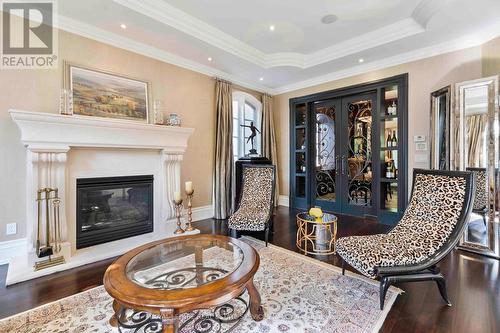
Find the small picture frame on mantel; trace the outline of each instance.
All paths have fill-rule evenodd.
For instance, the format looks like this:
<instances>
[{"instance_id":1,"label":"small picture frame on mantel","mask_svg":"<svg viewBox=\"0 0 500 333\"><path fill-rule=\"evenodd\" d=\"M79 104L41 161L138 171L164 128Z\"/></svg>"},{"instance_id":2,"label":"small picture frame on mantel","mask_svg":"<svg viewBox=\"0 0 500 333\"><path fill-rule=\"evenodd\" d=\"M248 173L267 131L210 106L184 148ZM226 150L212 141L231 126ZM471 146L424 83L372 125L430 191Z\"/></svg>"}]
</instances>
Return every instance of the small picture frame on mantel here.
<instances>
[{"instance_id":1,"label":"small picture frame on mantel","mask_svg":"<svg viewBox=\"0 0 500 333\"><path fill-rule=\"evenodd\" d=\"M74 115L115 119L145 123L149 123L150 101L150 83L146 81L129 77L122 75L88 68L83 66L65 62L64 69L63 89L61 95L61 105L65 105L60 111L71 108L71 112L64 112L64 114L74 114ZM63 101L63 98L72 101L69 103Z\"/></svg>"}]
</instances>

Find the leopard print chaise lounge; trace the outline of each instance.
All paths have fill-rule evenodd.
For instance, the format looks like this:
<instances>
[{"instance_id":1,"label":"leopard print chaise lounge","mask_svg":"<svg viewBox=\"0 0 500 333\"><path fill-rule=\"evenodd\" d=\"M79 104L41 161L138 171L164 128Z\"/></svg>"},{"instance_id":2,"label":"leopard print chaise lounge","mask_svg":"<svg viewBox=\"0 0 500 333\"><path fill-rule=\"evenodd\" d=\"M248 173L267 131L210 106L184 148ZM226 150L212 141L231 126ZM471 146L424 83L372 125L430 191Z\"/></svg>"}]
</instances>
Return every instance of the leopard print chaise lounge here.
<instances>
[{"instance_id":1,"label":"leopard print chaise lounge","mask_svg":"<svg viewBox=\"0 0 500 333\"><path fill-rule=\"evenodd\" d=\"M489 201L488 195L487 172L487 168L468 168L465 170L472 171L476 186L476 190L473 205L473 211L480 211L484 210L488 207Z\"/></svg>"},{"instance_id":2,"label":"leopard print chaise lounge","mask_svg":"<svg viewBox=\"0 0 500 333\"><path fill-rule=\"evenodd\" d=\"M394 229L387 234L379 234L367 236L356 236L340 238L336 243L337 253L349 264L364 275L371 278L376 278L376 267L402 266L420 263L427 259L437 251L449 238L459 220L466 194L466 180L462 177L455 177L442 175L424 174L416 174L412 197L402 219Z\"/></svg>"},{"instance_id":3,"label":"leopard print chaise lounge","mask_svg":"<svg viewBox=\"0 0 500 333\"><path fill-rule=\"evenodd\" d=\"M243 168L243 186L240 204L238 210L230 217L228 222L229 228L237 230L258 231L264 231L271 214L274 180L274 168L270 167L252 167L248 166Z\"/></svg>"}]
</instances>

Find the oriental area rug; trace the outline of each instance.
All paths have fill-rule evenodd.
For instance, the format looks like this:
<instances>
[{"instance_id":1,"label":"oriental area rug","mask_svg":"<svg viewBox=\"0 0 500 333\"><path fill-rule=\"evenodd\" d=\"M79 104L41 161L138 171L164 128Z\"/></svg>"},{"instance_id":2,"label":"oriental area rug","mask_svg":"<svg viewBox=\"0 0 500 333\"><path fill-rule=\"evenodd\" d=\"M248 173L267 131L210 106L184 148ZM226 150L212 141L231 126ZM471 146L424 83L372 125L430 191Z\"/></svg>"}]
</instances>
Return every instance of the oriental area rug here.
<instances>
[{"instance_id":1,"label":"oriental area rug","mask_svg":"<svg viewBox=\"0 0 500 333\"><path fill-rule=\"evenodd\" d=\"M312 333L327 332L358 333L379 331L400 290L391 286L387 294L383 312L379 308L379 286L378 282L347 271L344 277L339 268L273 245L266 247L263 242L247 237L242 237L244 241L258 250L261 259L260 267L255 276L255 284L261 295L265 318L259 322L253 321L248 310L248 297L246 293L225 305L212 309L197 311L180 316L180 332L303 332ZM77 332L81 333L100 332L106 333L125 332L159 332L158 320L143 313L127 313L128 324L118 328L111 327L108 322L113 313L112 299L106 292L104 287L100 286L10 317L0 321L0 332L23 332L34 333Z\"/></svg>"}]
</instances>

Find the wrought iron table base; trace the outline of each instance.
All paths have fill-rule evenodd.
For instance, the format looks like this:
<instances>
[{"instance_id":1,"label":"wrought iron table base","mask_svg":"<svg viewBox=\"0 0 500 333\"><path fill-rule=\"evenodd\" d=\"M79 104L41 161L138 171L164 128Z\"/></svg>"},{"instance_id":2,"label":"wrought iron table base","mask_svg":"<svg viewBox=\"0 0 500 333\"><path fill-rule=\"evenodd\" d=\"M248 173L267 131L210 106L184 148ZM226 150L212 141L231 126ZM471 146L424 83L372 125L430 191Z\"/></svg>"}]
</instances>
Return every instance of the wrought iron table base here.
<instances>
[{"instance_id":1,"label":"wrought iron table base","mask_svg":"<svg viewBox=\"0 0 500 333\"><path fill-rule=\"evenodd\" d=\"M178 328L174 328L174 332L194 332L198 333L221 332L231 332L239 323L247 313L250 307L249 296L247 292L245 292L229 302L211 309L199 310L180 315L176 318L172 318ZM142 332L147 333L168 332L164 324L165 319L161 315L157 315L144 311L120 308L116 320L117 327L119 332Z\"/></svg>"},{"instance_id":2,"label":"wrought iron table base","mask_svg":"<svg viewBox=\"0 0 500 333\"><path fill-rule=\"evenodd\" d=\"M111 325L118 328L119 332L149 333L162 332L194 332L198 333L221 332L231 332L239 323L250 309L253 319L257 321L263 319L263 311L260 296L252 281L249 281L245 289L239 296L224 304L208 309L202 309L187 313L175 314L173 310L167 309L160 310L160 316L146 311L130 309L121 306L117 301L112 302L115 314L110 320ZM216 279L221 274L228 272L219 268L201 267L192 267L161 274L143 283L159 290L170 290L184 288L192 283L203 284Z\"/></svg>"}]
</instances>

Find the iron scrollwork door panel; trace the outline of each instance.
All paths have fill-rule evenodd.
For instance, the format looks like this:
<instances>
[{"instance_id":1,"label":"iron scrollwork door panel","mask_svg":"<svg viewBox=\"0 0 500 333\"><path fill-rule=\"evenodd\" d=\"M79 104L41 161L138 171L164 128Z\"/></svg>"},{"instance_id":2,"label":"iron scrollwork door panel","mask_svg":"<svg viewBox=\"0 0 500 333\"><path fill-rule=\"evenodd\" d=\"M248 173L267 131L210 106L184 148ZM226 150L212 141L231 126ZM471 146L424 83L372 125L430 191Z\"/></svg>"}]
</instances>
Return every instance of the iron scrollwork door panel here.
<instances>
[{"instance_id":1,"label":"iron scrollwork door panel","mask_svg":"<svg viewBox=\"0 0 500 333\"><path fill-rule=\"evenodd\" d=\"M342 167L342 189L338 192L342 194L342 211L346 213L350 213L358 215L373 213L373 207L375 202L373 183L373 141L372 137L373 127L373 116L377 109L376 93L369 94L358 95L342 99L343 115L343 123L341 136L346 139L342 141L341 153Z\"/></svg>"},{"instance_id":2,"label":"iron scrollwork door panel","mask_svg":"<svg viewBox=\"0 0 500 333\"><path fill-rule=\"evenodd\" d=\"M340 170L341 164L338 149L340 145L338 141L341 119L341 105L339 99L333 99L323 102L315 103L314 108L314 122L312 143L313 159L314 164L312 169L313 175L312 179L311 196L313 199L313 205L319 206L326 210L332 211L336 211L340 208L339 191Z\"/></svg>"}]
</instances>

